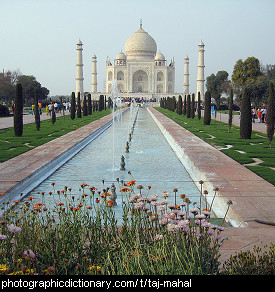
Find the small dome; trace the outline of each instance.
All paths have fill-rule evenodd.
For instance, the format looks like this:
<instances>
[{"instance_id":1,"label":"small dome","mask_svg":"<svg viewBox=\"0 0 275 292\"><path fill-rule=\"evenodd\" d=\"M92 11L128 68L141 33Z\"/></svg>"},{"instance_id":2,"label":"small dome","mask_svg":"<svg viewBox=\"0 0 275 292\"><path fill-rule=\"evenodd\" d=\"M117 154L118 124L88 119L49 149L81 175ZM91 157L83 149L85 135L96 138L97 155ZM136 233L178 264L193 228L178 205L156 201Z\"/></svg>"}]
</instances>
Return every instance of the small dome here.
<instances>
[{"instance_id":1,"label":"small dome","mask_svg":"<svg viewBox=\"0 0 275 292\"><path fill-rule=\"evenodd\" d=\"M83 45L80 39L79 40L77 44L78 45Z\"/></svg>"},{"instance_id":2,"label":"small dome","mask_svg":"<svg viewBox=\"0 0 275 292\"><path fill-rule=\"evenodd\" d=\"M126 60L126 57L124 53L122 52L121 52L117 54L116 59L117 60Z\"/></svg>"},{"instance_id":3,"label":"small dome","mask_svg":"<svg viewBox=\"0 0 275 292\"><path fill-rule=\"evenodd\" d=\"M162 53L158 52L160 53L157 53L155 57L155 61L165 61L165 57Z\"/></svg>"}]
</instances>

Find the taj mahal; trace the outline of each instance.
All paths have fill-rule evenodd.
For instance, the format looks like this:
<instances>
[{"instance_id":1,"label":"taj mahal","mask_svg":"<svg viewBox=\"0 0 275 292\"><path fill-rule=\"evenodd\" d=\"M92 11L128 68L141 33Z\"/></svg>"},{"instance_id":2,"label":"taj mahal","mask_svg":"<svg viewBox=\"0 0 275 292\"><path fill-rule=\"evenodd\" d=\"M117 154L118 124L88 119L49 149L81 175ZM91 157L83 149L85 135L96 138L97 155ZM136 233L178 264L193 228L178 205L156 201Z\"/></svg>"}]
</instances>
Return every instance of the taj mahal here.
<instances>
[{"instance_id":1,"label":"taj mahal","mask_svg":"<svg viewBox=\"0 0 275 292\"><path fill-rule=\"evenodd\" d=\"M108 56L106 62L106 95L110 94L113 80L117 80L118 89L121 97L143 97L149 99L153 98L157 100L163 97L172 96L175 94L175 63L174 58L168 62L162 52L157 52L157 45L153 37L143 29L141 21L139 29L129 37L125 44L124 51L119 52L113 61ZM199 46L197 80L197 85L196 100L200 91L202 101L204 98L204 43L200 42ZM83 83L83 74L82 43L79 39L77 46L76 83L76 93L80 92L82 98L84 94ZM97 87L97 58L95 54L92 57L92 67L91 94L95 100L99 95ZM189 94L189 59L186 55L184 65L183 88L182 95Z\"/></svg>"}]
</instances>

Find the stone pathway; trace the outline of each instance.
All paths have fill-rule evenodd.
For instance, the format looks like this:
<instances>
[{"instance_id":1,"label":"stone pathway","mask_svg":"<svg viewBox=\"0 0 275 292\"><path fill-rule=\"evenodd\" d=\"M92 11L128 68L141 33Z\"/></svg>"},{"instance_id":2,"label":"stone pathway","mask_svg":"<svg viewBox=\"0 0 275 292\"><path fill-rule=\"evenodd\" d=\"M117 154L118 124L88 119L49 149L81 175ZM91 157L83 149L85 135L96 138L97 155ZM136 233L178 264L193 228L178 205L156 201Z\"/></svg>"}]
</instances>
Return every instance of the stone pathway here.
<instances>
[{"instance_id":1,"label":"stone pathway","mask_svg":"<svg viewBox=\"0 0 275 292\"><path fill-rule=\"evenodd\" d=\"M13 116L9 117L6 117L0 118L0 130L7 128L13 127L14 125ZM24 124L33 123L35 122L35 116L31 114L27 113L24 113L23 116L23 122ZM40 119L41 121L46 120L51 118L51 116L46 114L45 112L40 115ZM58 113L57 112L56 117L64 116L63 115L62 111L61 113ZM66 116L67 115L71 113L70 112L68 110L64 112Z\"/></svg>"}]
</instances>

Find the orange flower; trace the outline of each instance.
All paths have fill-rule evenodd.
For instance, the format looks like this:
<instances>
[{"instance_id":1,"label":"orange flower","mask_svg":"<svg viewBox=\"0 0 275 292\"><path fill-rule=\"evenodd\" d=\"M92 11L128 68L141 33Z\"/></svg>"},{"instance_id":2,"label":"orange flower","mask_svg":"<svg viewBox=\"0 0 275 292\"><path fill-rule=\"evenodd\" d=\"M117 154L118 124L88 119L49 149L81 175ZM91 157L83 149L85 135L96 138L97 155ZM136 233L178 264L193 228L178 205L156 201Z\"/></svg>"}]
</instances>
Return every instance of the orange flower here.
<instances>
[{"instance_id":1,"label":"orange flower","mask_svg":"<svg viewBox=\"0 0 275 292\"><path fill-rule=\"evenodd\" d=\"M4 196L5 194L4 193L0 193L0 196Z\"/></svg>"},{"instance_id":2,"label":"orange flower","mask_svg":"<svg viewBox=\"0 0 275 292\"><path fill-rule=\"evenodd\" d=\"M134 186L135 184L135 180L130 180L132 181L127 182L127 186Z\"/></svg>"},{"instance_id":3,"label":"orange flower","mask_svg":"<svg viewBox=\"0 0 275 292\"><path fill-rule=\"evenodd\" d=\"M88 209L92 209L92 207L90 206L85 207Z\"/></svg>"},{"instance_id":4,"label":"orange flower","mask_svg":"<svg viewBox=\"0 0 275 292\"><path fill-rule=\"evenodd\" d=\"M83 205L82 204L78 204L77 207L82 207Z\"/></svg>"},{"instance_id":5,"label":"orange flower","mask_svg":"<svg viewBox=\"0 0 275 292\"><path fill-rule=\"evenodd\" d=\"M34 197L32 196L26 199L30 200L34 199Z\"/></svg>"},{"instance_id":6,"label":"orange flower","mask_svg":"<svg viewBox=\"0 0 275 292\"><path fill-rule=\"evenodd\" d=\"M74 211L78 211L80 209L78 208L73 208Z\"/></svg>"},{"instance_id":7,"label":"orange flower","mask_svg":"<svg viewBox=\"0 0 275 292\"><path fill-rule=\"evenodd\" d=\"M97 203L101 202L100 201L97 197L95 202Z\"/></svg>"},{"instance_id":8,"label":"orange flower","mask_svg":"<svg viewBox=\"0 0 275 292\"><path fill-rule=\"evenodd\" d=\"M61 202L56 205L58 206L63 206L65 204Z\"/></svg>"},{"instance_id":9,"label":"orange flower","mask_svg":"<svg viewBox=\"0 0 275 292\"><path fill-rule=\"evenodd\" d=\"M128 188L123 188L119 191L122 192L127 192L132 191Z\"/></svg>"}]
</instances>

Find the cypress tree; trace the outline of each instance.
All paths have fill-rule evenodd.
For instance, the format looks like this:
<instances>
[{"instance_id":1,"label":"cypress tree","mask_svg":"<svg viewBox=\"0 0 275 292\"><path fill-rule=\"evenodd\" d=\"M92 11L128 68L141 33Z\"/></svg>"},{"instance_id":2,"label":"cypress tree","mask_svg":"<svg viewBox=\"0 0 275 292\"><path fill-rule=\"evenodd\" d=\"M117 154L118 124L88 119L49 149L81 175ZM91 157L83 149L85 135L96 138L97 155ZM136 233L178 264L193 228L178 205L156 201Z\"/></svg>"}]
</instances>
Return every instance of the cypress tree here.
<instances>
[{"instance_id":1,"label":"cypress tree","mask_svg":"<svg viewBox=\"0 0 275 292\"><path fill-rule=\"evenodd\" d=\"M36 90L35 88L35 101L34 106L35 104L35 110L34 115L35 113L35 120L36 128L39 132L40 128L40 114L38 104L37 88Z\"/></svg>"},{"instance_id":2,"label":"cypress tree","mask_svg":"<svg viewBox=\"0 0 275 292\"><path fill-rule=\"evenodd\" d=\"M88 97L88 104L87 111L88 115L91 115L92 113L92 106L91 99L91 95L89 92Z\"/></svg>"},{"instance_id":3,"label":"cypress tree","mask_svg":"<svg viewBox=\"0 0 275 292\"><path fill-rule=\"evenodd\" d=\"M177 102L175 96L173 96L172 99L172 111L174 112L176 110L177 106Z\"/></svg>"},{"instance_id":4,"label":"cypress tree","mask_svg":"<svg viewBox=\"0 0 275 292\"><path fill-rule=\"evenodd\" d=\"M88 115L87 110L87 104L86 95L84 95L83 104L83 116L87 116Z\"/></svg>"},{"instance_id":5,"label":"cypress tree","mask_svg":"<svg viewBox=\"0 0 275 292\"><path fill-rule=\"evenodd\" d=\"M99 99L98 110L100 111L104 110L104 96L102 95L100 95Z\"/></svg>"},{"instance_id":6,"label":"cypress tree","mask_svg":"<svg viewBox=\"0 0 275 292\"><path fill-rule=\"evenodd\" d=\"M269 145L271 149L271 145L274 133L275 119L275 99L274 88L274 84L271 82L270 81L269 88L269 92L267 108L266 122L267 130L267 136L269 141Z\"/></svg>"},{"instance_id":7,"label":"cypress tree","mask_svg":"<svg viewBox=\"0 0 275 292\"><path fill-rule=\"evenodd\" d=\"M189 93L187 96L186 114L187 118L190 118L191 114L191 98Z\"/></svg>"},{"instance_id":8,"label":"cypress tree","mask_svg":"<svg viewBox=\"0 0 275 292\"><path fill-rule=\"evenodd\" d=\"M180 115L182 115L182 98L180 94L179 96L177 109L177 113Z\"/></svg>"},{"instance_id":9,"label":"cypress tree","mask_svg":"<svg viewBox=\"0 0 275 292\"><path fill-rule=\"evenodd\" d=\"M21 137L23 133L23 99L22 88L22 84L18 83L16 86L15 98L14 119L14 133L16 137Z\"/></svg>"},{"instance_id":10,"label":"cypress tree","mask_svg":"<svg viewBox=\"0 0 275 292\"><path fill-rule=\"evenodd\" d=\"M230 92L230 94L228 100L228 104L229 114L228 123L229 127L228 131L230 134L230 131L232 124L233 107L233 90L231 87Z\"/></svg>"},{"instance_id":11,"label":"cypress tree","mask_svg":"<svg viewBox=\"0 0 275 292\"><path fill-rule=\"evenodd\" d=\"M195 95L193 92L192 96L191 107L191 118L194 119L195 115Z\"/></svg>"},{"instance_id":12,"label":"cypress tree","mask_svg":"<svg viewBox=\"0 0 275 292\"><path fill-rule=\"evenodd\" d=\"M186 95L184 97L183 110L183 115L186 115L187 110L187 106Z\"/></svg>"},{"instance_id":13,"label":"cypress tree","mask_svg":"<svg viewBox=\"0 0 275 292\"><path fill-rule=\"evenodd\" d=\"M55 124L56 120L56 114L54 108L52 111L52 115L51 119L53 126Z\"/></svg>"},{"instance_id":14,"label":"cypress tree","mask_svg":"<svg viewBox=\"0 0 275 292\"><path fill-rule=\"evenodd\" d=\"M200 121L201 117L201 103L200 92L198 92L198 118Z\"/></svg>"},{"instance_id":15,"label":"cypress tree","mask_svg":"<svg viewBox=\"0 0 275 292\"><path fill-rule=\"evenodd\" d=\"M241 105L241 111L240 130L240 138L243 139L249 139L251 138L252 130L251 108L250 95L249 97L248 89L246 88L244 88L242 96Z\"/></svg>"},{"instance_id":16,"label":"cypress tree","mask_svg":"<svg viewBox=\"0 0 275 292\"><path fill-rule=\"evenodd\" d=\"M211 94L208 90L205 94L205 102L204 119L204 124L206 125L210 125L211 121Z\"/></svg>"},{"instance_id":17,"label":"cypress tree","mask_svg":"<svg viewBox=\"0 0 275 292\"><path fill-rule=\"evenodd\" d=\"M81 105L80 96L80 92L78 92L77 101L77 117L80 118L82 117L81 110Z\"/></svg>"},{"instance_id":18,"label":"cypress tree","mask_svg":"<svg viewBox=\"0 0 275 292\"><path fill-rule=\"evenodd\" d=\"M70 115L72 120L75 119L75 104L76 106L75 97L75 92L72 92L71 97L71 110Z\"/></svg>"}]
</instances>

